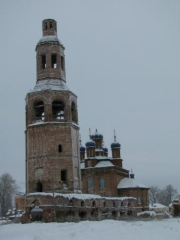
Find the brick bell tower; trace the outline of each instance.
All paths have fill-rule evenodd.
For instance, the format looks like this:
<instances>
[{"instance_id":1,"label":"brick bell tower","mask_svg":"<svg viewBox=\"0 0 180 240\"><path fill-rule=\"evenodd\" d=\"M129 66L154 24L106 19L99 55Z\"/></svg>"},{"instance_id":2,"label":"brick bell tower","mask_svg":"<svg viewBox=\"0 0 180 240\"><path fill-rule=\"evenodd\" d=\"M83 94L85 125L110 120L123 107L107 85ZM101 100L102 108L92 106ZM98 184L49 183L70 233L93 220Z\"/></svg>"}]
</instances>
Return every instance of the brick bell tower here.
<instances>
[{"instance_id":1,"label":"brick bell tower","mask_svg":"<svg viewBox=\"0 0 180 240\"><path fill-rule=\"evenodd\" d=\"M42 23L43 36L38 43L36 47L37 69L37 81L34 89L27 94L26 99L26 185L26 193L39 192L53 192L66 193L81 192L80 160L79 145L79 131L77 105L77 96L69 90L66 84L65 62L64 47L57 37L57 24L55 20L51 19L45 19Z\"/></svg>"}]
</instances>

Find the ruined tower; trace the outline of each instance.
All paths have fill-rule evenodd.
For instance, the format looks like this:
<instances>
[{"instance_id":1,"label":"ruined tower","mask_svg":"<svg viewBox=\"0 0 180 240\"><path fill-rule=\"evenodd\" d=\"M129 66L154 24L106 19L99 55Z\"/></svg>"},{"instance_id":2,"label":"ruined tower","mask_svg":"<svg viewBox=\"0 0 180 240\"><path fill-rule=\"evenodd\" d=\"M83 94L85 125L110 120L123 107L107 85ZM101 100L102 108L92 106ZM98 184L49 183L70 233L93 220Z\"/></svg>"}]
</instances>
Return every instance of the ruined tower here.
<instances>
[{"instance_id":1,"label":"ruined tower","mask_svg":"<svg viewBox=\"0 0 180 240\"><path fill-rule=\"evenodd\" d=\"M79 131L77 105L77 96L69 90L66 84L66 80L64 47L57 36L57 24L55 20L51 19L45 19L42 23L43 36L38 43L36 47L37 71L37 81L34 89L27 94L26 99L26 185L26 193L39 192L48 192L71 193L81 191L80 163L79 144Z\"/></svg>"}]
</instances>

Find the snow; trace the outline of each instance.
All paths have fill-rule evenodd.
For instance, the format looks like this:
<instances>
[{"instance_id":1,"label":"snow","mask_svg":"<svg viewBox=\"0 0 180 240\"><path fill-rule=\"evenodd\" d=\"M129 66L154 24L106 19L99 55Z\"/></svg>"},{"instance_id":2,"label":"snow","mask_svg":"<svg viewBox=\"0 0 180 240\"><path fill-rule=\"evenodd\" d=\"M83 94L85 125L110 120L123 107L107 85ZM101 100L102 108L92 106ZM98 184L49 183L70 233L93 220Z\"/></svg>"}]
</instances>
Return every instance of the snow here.
<instances>
[{"instance_id":1,"label":"snow","mask_svg":"<svg viewBox=\"0 0 180 240\"><path fill-rule=\"evenodd\" d=\"M114 166L110 161L99 161L97 165L95 166L96 168L107 167L113 167L111 166L115 167Z\"/></svg>"},{"instance_id":2,"label":"snow","mask_svg":"<svg viewBox=\"0 0 180 240\"><path fill-rule=\"evenodd\" d=\"M134 199L136 198L130 197L103 197L99 195L89 194L75 194L77 193L72 194L68 194L54 193L54 197L59 196L60 196L70 199L74 198L79 199L85 200L88 199L99 199L116 200L121 200ZM26 196L53 196L53 193L40 192L36 192L34 193L30 193Z\"/></svg>"},{"instance_id":3,"label":"snow","mask_svg":"<svg viewBox=\"0 0 180 240\"><path fill-rule=\"evenodd\" d=\"M61 45L63 46L59 39L58 39L57 35L51 35L47 36L43 36L39 41L37 45L43 44L47 42L57 42Z\"/></svg>"},{"instance_id":4,"label":"snow","mask_svg":"<svg viewBox=\"0 0 180 240\"><path fill-rule=\"evenodd\" d=\"M31 92L35 92L47 90L56 90L60 91L64 90L65 91L69 91L69 90L66 84L63 80L59 79L47 79L43 80L38 80L33 90L29 91Z\"/></svg>"},{"instance_id":5,"label":"snow","mask_svg":"<svg viewBox=\"0 0 180 240\"><path fill-rule=\"evenodd\" d=\"M149 208L151 209L152 208L169 208L167 206L157 203L152 204L154 205L149 204Z\"/></svg>"},{"instance_id":6,"label":"snow","mask_svg":"<svg viewBox=\"0 0 180 240\"><path fill-rule=\"evenodd\" d=\"M77 223L42 223L20 224L16 224L0 225L0 239L3 240L55 240L59 239L68 240L93 240L100 240L98 239L107 240L111 239L114 240L122 239L125 240L141 240L139 239L148 240L180 240L180 218L174 219L168 219L159 221L155 220L149 221L115 221L111 220L99 221L100 222L94 221L84 221Z\"/></svg>"},{"instance_id":7,"label":"snow","mask_svg":"<svg viewBox=\"0 0 180 240\"><path fill-rule=\"evenodd\" d=\"M139 217L144 215L155 216L156 216L156 212L152 211L144 211L140 213L137 213L137 217L138 215Z\"/></svg>"},{"instance_id":8,"label":"snow","mask_svg":"<svg viewBox=\"0 0 180 240\"><path fill-rule=\"evenodd\" d=\"M123 178L119 183L117 187L118 189L127 188L148 188L148 187L140 183L134 179L132 178Z\"/></svg>"}]
</instances>

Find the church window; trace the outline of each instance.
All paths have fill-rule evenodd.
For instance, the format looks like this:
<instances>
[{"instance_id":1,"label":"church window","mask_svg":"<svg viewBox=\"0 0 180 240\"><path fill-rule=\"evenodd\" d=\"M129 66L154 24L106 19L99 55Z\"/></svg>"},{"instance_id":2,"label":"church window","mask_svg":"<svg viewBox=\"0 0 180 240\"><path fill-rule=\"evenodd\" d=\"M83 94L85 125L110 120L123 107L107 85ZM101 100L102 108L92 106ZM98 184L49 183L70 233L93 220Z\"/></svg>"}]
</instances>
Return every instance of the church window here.
<instances>
[{"instance_id":1,"label":"church window","mask_svg":"<svg viewBox=\"0 0 180 240\"><path fill-rule=\"evenodd\" d=\"M138 204L142 204L142 200L141 196L138 196L137 201L138 199Z\"/></svg>"},{"instance_id":2,"label":"church window","mask_svg":"<svg viewBox=\"0 0 180 240\"><path fill-rule=\"evenodd\" d=\"M42 68L45 69L46 69L46 55L42 55L41 58Z\"/></svg>"},{"instance_id":3,"label":"church window","mask_svg":"<svg viewBox=\"0 0 180 240\"><path fill-rule=\"evenodd\" d=\"M99 183L100 189L105 189L105 179L104 178L100 178Z\"/></svg>"},{"instance_id":4,"label":"church window","mask_svg":"<svg viewBox=\"0 0 180 240\"><path fill-rule=\"evenodd\" d=\"M64 115L64 103L60 101L54 101L52 104L52 110L53 120L63 120L65 118Z\"/></svg>"},{"instance_id":5,"label":"church window","mask_svg":"<svg viewBox=\"0 0 180 240\"><path fill-rule=\"evenodd\" d=\"M61 170L61 180L62 182L66 182L67 180L67 170Z\"/></svg>"},{"instance_id":6,"label":"church window","mask_svg":"<svg viewBox=\"0 0 180 240\"><path fill-rule=\"evenodd\" d=\"M88 161L88 167L92 167L92 165L91 161Z\"/></svg>"},{"instance_id":7,"label":"church window","mask_svg":"<svg viewBox=\"0 0 180 240\"><path fill-rule=\"evenodd\" d=\"M43 190L42 182L38 180L38 181L36 185L36 191L38 192L42 192Z\"/></svg>"},{"instance_id":8,"label":"church window","mask_svg":"<svg viewBox=\"0 0 180 240\"><path fill-rule=\"evenodd\" d=\"M53 29L53 24L54 23L50 22L50 29Z\"/></svg>"},{"instance_id":9,"label":"church window","mask_svg":"<svg viewBox=\"0 0 180 240\"><path fill-rule=\"evenodd\" d=\"M73 206L73 201L71 199L68 204L69 206Z\"/></svg>"},{"instance_id":10,"label":"church window","mask_svg":"<svg viewBox=\"0 0 180 240\"><path fill-rule=\"evenodd\" d=\"M62 145L58 145L58 149L59 153L62 152Z\"/></svg>"},{"instance_id":11,"label":"church window","mask_svg":"<svg viewBox=\"0 0 180 240\"><path fill-rule=\"evenodd\" d=\"M54 69L58 68L57 67L57 55L56 54L52 54L51 57L51 67Z\"/></svg>"},{"instance_id":12,"label":"church window","mask_svg":"<svg viewBox=\"0 0 180 240\"><path fill-rule=\"evenodd\" d=\"M106 207L106 202L103 202L103 207Z\"/></svg>"},{"instance_id":13,"label":"church window","mask_svg":"<svg viewBox=\"0 0 180 240\"><path fill-rule=\"evenodd\" d=\"M92 190L93 188L93 179L92 178L88 178L88 190Z\"/></svg>"},{"instance_id":14,"label":"church window","mask_svg":"<svg viewBox=\"0 0 180 240\"><path fill-rule=\"evenodd\" d=\"M64 58L65 57L61 56L61 69L64 70Z\"/></svg>"},{"instance_id":15,"label":"church window","mask_svg":"<svg viewBox=\"0 0 180 240\"><path fill-rule=\"evenodd\" d=\"M41 101L39 101L35 103L34 106L34 110L35 120L38 121L44 121L45 119L44 107L44 103Z\"/></svg>"},{"instance_id":16,"label":"church window","mask_svg":"<svg viewBox=\"0 0 180 240\"><path fill-rule=\"evenodd\" d=\"M72 121L76 123L77 123L77 112L76 107L74 102L73 101L71 105L71 109Z\"/></svg>"},{"instance_id":17,"label":"church window","mask_svg":"<svg viewBox=\"0 0 180 240\"><path fill-rule=\"evenodd\" d=\"M92 207L96 207L96 202L94 200L92 203Z\"/></svg>"}]
</instances>

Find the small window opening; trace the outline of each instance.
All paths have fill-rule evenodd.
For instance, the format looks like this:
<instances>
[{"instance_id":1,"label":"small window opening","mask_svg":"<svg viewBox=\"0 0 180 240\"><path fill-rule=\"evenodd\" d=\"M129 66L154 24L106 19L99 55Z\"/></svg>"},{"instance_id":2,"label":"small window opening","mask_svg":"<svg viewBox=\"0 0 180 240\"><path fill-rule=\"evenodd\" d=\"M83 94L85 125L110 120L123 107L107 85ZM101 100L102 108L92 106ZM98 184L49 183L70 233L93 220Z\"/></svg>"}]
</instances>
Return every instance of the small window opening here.
<instances>
[{"instance_id":1,"label":"small window opening","mask_svg":"<svg viewBox=\"0 0 180 240\"><path fill-rule=\"evenodd\" d=\"M88 161L88 167L92 167L92 165L91 161Z\"/></svg>"},{"instance_id":2,"label":"small window opening","mask_svg":"<svg viewBox=\"0 0 180 240\"><path fill-rule=\"evenodd\" d=\"M64 70L64 58L65 57L61 56L61 69Z\"/></svg>"},{"instance_id":3,"label":"small window opening","mask_svg":"<svg viewBox=\"0 0 180 240\"><path fill-rule=\"evenodd\" d=\"M64 103L59 101L54 101L52 104L52 110L53 120L61 120L65 119L64 112Z\"/></svg>"},{"instance_id":4,"label":"small window opening","mask_svg":"<svg viewBox=\"0 0 180 240\"><path fill-rule=\"evenodd\" d=\"M58 145L58 151L61 152L62 152L62 145Z\"/></svg>"},{"instance_id":5,"label":"small window opening","mask_svg":"<svg viewBox=\"0 0 180 240\"><path fill-rule=\"evenodd\" d=\"M56 54L52 54L51 57L51 67L54 69L58 68L57 67L57 55Z\"/></svg>"},{"instance_id":6,"label":"small window opening","mask_svg":"<svg viewBox=\"0 0 180 240\"><path fill-rule=\"evenodd\" d=\"M96 207L96 202L94 200L92 203L92 207Z\"/></svg>"},{"instance_id":7,"label":"small window opening","mask_svg":"<svg viewBox=\"0 0 180 240\"><path fill-rule=\"evenodd\" d=\"M43 191L42 182L40 181L38 181L36 185L36 191L38 192L42 192Z\"/></svg>"},{"instance_id":8,"label":"small window opening","mask_svg":"<svg viewBox=\"0 0 180 240\"><path fill-rule=\"evenodd\" d=\"M104 202L103 205L103 207L106 207L106 202Z\"/></svg>"},{"instance_id":9,"label":"small window opening","mask_svg":"<svg viewBox=\"0 0 180 240\"><path fill-rule=\"evenodd\" d=\"M51 21L50 23L50 29L52 30L53 29L53 25Z\"/></svg>"},{"instance_id":10,"label":"small window opening","mask_svg":"<svg viewBox=\"0 0 180 240\"><path fill-rule=\"evenodd\" d=\"M42 55L41 57L42 63L42 68L45 69L46 69L46 55Z\"/></svg>"},{"instance_id":11,"label":"small window opening","mask_svg":"<svg viewBox=\"0 0 180 240\"><path fill-rule=\"evenodd\" d=\"M84 207L84 201L81 201L81 207Z\"/></svg>"},{"instance_id":12,"label":"small window opening","mask_svg":"<svg viewBox=\"0 0 180 240\"><path fill-rule=\"evenodd\" d=\"M117 206L116 205L114 201L113 203L113 207Z\"/></svg>"},{"instance_id":13,"label":"small window opening","mask_svg":"<svg viewBox=\"0 0 180 240\"><path fill-rule=\"evenodd\" d=\"M67 180L67 170L61 170L61 181L66 182Z\"/></svg>"},{"instance_id":14,"label":"small window opening","mask_svg":"<svg viewBox=\"0 0 180 240\"><path fill-rule=\"evenodd\" d=\"M44 105L45 104L41 101L38 102L37 101L34 105L34 109L35 119L37 122L38 120L43 121L45 120Z\"/></svg>"},{"instance_id":15,"label":"small window opening","mask_svg":"<svg viewBox=\"0 0 180 240\"><path fill-rule=\"evenodd\" d=\"M121 206L124 206L123 201L121 202Z\"/></svg>"},{"instance_id":16,"label":"small window opening","mask_svg":"<svg viewBox=\"0 0 180 240\"><path fill-rule=\"evenodd\" d=\"M100 185L100 189L105 189L105 179L104 178L100 178L99 185Z\"/></svg>"},{"instance_id":17,"label":"small window opening","mask_svg":"<svg viewBox=\"0 0 180 240\"><path fill-rule=\"evenodd\" d=\"M76 123L77 123L77 113L76 106L74 102L72 102L71 107L72 121Z\"/></svg>"},{"instance_id":18,"label":"small window opening","mask_svg":"<svg viewBox=\"0 0 180 240\"><path fill-rule=\"evenodd\" d=\"M69 206L73 206L73 201L71 199L68 204Z\"/></svg>"},{"instance_id":19,"label":"small window opening","mask_svg":"<svg viewBox=\"0 0 180 240\"><path fill-rule=\"evenodd\" d=\"M88 180L88 190L92 190L93 188L93 180L94 179L90 178Z\"/></svg>"}]
</instances>

